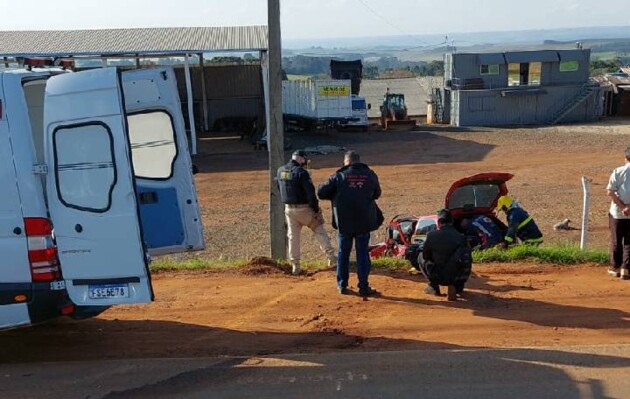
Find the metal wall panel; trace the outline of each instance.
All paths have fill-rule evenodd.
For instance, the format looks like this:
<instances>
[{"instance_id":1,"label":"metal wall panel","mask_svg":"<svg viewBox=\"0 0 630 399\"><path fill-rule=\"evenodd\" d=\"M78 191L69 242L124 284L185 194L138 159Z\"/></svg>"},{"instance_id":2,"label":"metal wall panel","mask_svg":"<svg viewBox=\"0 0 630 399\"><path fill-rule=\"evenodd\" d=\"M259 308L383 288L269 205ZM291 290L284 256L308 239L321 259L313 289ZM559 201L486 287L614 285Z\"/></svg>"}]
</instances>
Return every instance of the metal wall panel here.
<instances>
[{"instance_id":1,"label":"metal wall panel","mask_svg":"<svg viewBox=\"0 0 630 399\"><path fill-rule=\"evenodd\" d=\"M501 90L471 91L454 91L453 95L451 124L458 126L488 126L526 124L537 125L550 123L552 118L556 112L577 95L581 86L545 87L546 94L539 93L524 95L501 97ZM602 115L601 102L601 90L597 90L592 95L565 118L562 122L581 122L597 120ZM475 107L469 107L471 97ZM482 106L477 106L480 101Z\"/></svg>"},{"instance_id":2,"label":"metal wall panel","mask_svg":"<svg viewBox=\"0 0 630 399\"><path fill-rule=\"evenodd\" d=\"M209 125L211 129L220 118L256 118L261 122L264 118L264 104L263 99L261 65L224 65L222 66L204 66L206 87ZM195 105L195 117L197 126L203 126L203 112L201 76L201 67L191 67L191 78L193 89L193 97ZM184 109L187 102L187 98L184 71L184 67L176 67L175 70L180 98Z\"/></svg>"}]
</instances>

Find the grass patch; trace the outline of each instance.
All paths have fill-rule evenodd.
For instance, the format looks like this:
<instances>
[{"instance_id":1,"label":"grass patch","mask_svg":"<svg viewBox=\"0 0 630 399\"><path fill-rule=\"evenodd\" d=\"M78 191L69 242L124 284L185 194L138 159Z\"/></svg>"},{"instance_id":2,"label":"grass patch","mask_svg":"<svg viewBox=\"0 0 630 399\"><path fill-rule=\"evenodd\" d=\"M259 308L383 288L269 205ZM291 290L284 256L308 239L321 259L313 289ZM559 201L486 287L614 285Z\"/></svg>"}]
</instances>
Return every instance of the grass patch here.
<instances>
[{"instance_id":1,"label":"grass patch","mask_svg":"<svg viewBox=\"0 0 630 399\"><path fill-rule=\"evenodd\" d=\"M183 260L176 260L172 258L165 257L154 260L151 264L150 269L153 271L163 271L186 270L198 270L213 269L217 270L222 269L236 268L244 266L248 263L248 260L242 259L210 259L194 258Z\"/></svg>"},{"instance_id":2,"label":"grass patch","mask_svg":"<svg viewBox=\"0 0 630 399\"><path fill-rule=\"evenodd\" d=\"M546 246L536 247L522 245L512 247L506 250L498 248L493 248L482 251L473 251L473 260L475 264L499 262L506 263L521 262L528 263L544 263L564 265L582 264L586 263L607 264L608 260L608 251L597 249L582 251L577 246L569 245ZM194 258L183 260L178 260L168 257L155 259L151 264L151 271L202 270L212 269L216 270L240 268L250 264L251 259L214 259ZM374 270L387 271L406 271L411 266L407 260L398 258L381 258L372 260L372 266ZM315 271L328 268L325 260L302 261L302 268L309 271ZM289 267L287 261L279 261L278 263ZM355 267L355 262L351 262L351 267Z\"/></svg>"},{"instance_id":3,"label":"grass patch","mask_svg":"<svg viewBox=\"0 0 630 399\"><path fill-rule=\"evenodd\" d=\"M606 251L597 249L582 251L576 246L567 245L557 246L545 246L539 247L522 245L511 247L506 250L498 248L493 248L482 251L473 251L473 263L507 262L527 262L548 263L566 265L589 263L606 264L608 261L608 252Z\"/></svg>"}]
</instances>

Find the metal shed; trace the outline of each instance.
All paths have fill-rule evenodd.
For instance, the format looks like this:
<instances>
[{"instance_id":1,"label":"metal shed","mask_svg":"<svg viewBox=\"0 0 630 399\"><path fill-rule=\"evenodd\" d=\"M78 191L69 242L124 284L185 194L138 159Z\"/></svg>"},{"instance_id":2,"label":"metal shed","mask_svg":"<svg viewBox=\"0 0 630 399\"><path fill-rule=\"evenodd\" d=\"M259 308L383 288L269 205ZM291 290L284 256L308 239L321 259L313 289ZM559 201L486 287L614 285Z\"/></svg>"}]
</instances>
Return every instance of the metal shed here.
<instances>
[{"instance_id":1,"label":"metal shed","mask_svg":"<svg viewBox=\"0 0 630 399\"><path fill-rule=\"evenodd\" d=\"M208 114L209 106L208 94L213 90L208 90L203 59L203 53L250 52L258 52L260 56L260 75L257 81L262 87L263 99L268 98L268 59L267 55L268 31L266 26L237 26L235 27L189 27L79 30L57 31L52 30L40 31L0 31L0 56L7 67L11 60L27 57L40 57L67 58L78 60L100 59L105 67L108 58L131 58L136 60L136 67L140 67L140 58L184 57L184 69L178 75L184 74L186 99L191 140L192 152L196 154L197 142L194 113L194 97L189 57L196 54L199 58L200 72L197 87L200 87L204 129L208 130L210 118ZM252 69L250 65L244 67ZM263 101L266 107L267 101Z\"/></svg>"}]
</instances>

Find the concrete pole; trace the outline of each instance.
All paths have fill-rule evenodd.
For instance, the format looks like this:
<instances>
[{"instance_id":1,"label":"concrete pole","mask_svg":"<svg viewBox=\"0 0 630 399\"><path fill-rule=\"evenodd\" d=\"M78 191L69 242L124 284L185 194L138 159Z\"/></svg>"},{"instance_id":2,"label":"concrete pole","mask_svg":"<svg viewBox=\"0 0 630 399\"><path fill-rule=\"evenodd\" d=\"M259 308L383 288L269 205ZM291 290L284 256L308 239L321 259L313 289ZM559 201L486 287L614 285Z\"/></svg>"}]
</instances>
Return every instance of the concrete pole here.
<instances>
[{"instance_id":1,"label":"concrete pole","mask_svg":"<svg viewBox=\"0 0 630 399\"><path fill-rule=\"evenodd\" d=\"M269 103L270 117L267 121L269 160L270 197L270 225L271 255L272 259L286 259L287 241L283 205L280 198L278 186L275 180L277 170L284 162L284 134L282 108L281 44L280 7L280 0L268 0L268 40L270 104Z\"/></svg>"},{"instance_id":2,"label":"concrete pole","mask_svg":"<svg viewBox=\"0 0 630 399\"><path fill-rule=\"evenodd\" d=\"M582 177L583 193L583 210L582 217L581 236L580 249L585 251L587 244L587 235L589 218L590 200L590 185L593 180L584 176Z\"/></svg>"},{"instance_id":3,"label":"concrete pole","mask_svg":"<svg viewBox=\"0 0 630 399\"><path fill-rule=\"evenodd\" d=\"M205 73L203 53L198 53L201 78L202 98L203 112L204 132L209 132L208 110L207 95L206 88Z\"/></svg>"},{"instance_id":4,"label":"concrete pole","mask_svg":"<svg viewBox=\"0 0 630 399\"><path fill-rule=\"evenodd\" d=\"M108 61L106 57L102 57L101 59L102 63L102 67L105 68L109 65L107 65L107 61Z\"/></svg>"},{"instance_id":5,"label":"concrete pole","mask_svg":"<svg viewBox=\"0 0 630 399\"><path fill-rule=\"evenodd\" d=\"M197 139L195 123L194 115L193 96L193 92L191 80L190 70L189 55L185 54L184 58L185 62L185 79L186 83L188 112L189 125L191 137L191 154L196 156L197 152Z\"/></svg>"},{"instance_id":6,"label":"concrete pole","mask_svg":"<svg viewBox=\"0 0 630 399\"><path fill-rule=\"evenodd\" d=\"M6 56L4 57L3 58L5 66L5 68L9 68L8 56L7 58Z\"/></svg>"}]
</instances>

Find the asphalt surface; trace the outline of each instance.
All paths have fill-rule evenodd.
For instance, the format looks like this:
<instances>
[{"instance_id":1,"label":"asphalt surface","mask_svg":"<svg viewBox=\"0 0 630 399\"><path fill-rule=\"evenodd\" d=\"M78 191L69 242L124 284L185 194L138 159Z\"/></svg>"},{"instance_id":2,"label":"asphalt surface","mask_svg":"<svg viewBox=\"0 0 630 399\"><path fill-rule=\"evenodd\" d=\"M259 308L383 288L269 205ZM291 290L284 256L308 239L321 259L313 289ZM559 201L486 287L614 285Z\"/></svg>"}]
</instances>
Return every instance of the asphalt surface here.
<instances>
[{"instance_id":1,"label":"asphalt surface","mask_svg":"<svg viewBox=\"0 0 630 399\"><path fill-rule=\"evenodd\" d=\"M589 399L630 398L630 345L615 346L409 351L399 352L353 352L321 354L284 355L248 358L189 359L153 359L0 365L0 398L162 398L182 397L199 398L446 398L453 399L462 398L559 399L572 398Z\"/></svg>"}]
</instances>

